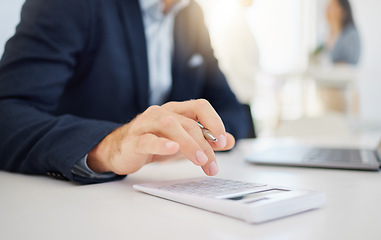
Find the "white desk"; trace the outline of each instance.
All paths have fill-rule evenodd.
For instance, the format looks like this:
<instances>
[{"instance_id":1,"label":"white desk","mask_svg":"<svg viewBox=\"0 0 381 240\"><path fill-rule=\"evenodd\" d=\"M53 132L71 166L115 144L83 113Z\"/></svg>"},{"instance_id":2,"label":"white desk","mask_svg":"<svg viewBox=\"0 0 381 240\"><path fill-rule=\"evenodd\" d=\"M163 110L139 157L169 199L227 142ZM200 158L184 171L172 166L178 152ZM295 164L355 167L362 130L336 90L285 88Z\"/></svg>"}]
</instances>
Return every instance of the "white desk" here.
<instances>
[{"instance_id":1,"label":"white desk","mask_svg":"<svg viewBox=\"0 0 381 240\"><path fill-rule=\"evenodd\" d=\"M40 176L30 176L0 172L0 239L87 239L91 240L120 239L212 239L220 240L235 239L346 239L381 239L381 234L378 230L381 223L381 173L353 171L261 166L253 165L244 162L243 157L250 147L251 142L241 142L232 152L218 155L220 171L217 177L319 190L327 193L327 202L324 208L258 225L251 225L245 222L143 194L132 189L132 184L142 182L203 176L201 169L186 161L182 161L147 165L137 173L122 181L95 185L81 186Z\"/></svg>"}]
</instances>

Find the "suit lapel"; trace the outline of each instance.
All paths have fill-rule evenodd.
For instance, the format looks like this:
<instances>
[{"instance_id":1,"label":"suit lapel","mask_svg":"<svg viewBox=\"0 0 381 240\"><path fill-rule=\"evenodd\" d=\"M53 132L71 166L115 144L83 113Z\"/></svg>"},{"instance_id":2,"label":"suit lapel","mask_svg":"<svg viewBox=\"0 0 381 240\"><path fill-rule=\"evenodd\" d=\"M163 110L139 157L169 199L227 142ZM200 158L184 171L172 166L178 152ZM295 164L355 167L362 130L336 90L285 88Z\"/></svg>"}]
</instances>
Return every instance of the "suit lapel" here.
<instances>
[{"instance_id":1,"label":"suit lapel","mask_svg":"<svg viewBox=\"0 0 381 240\"><path fill-rule=\"evenodd\" d=\"M170 96L170 100L178 101L182 101L187 99L187 87L190 83L186 81L186 76L183 74L187 72L187 67L186 63L191 54L189 37L186 31L187 27L186 15L183 9L176 17L174 29L174 55L172 61L172 75L173 79L172 84L172 90Z\"/></svg>"},{"instance_id":2,"label":"suit lapel","mask_svg":"<svg viewBox=\"0 0 381 240\"><path fill-rule=\"evenodd\" d=\"M136 98L138 102L140 112L143 112L149 105L149 76L147 54L146 41L142 16L141 11L138 0L120 0L120 14L126 29L126 33L125 33L130 56L132 56L134 67L136 80L137 96Z\"/></svg>"}]
</instances>

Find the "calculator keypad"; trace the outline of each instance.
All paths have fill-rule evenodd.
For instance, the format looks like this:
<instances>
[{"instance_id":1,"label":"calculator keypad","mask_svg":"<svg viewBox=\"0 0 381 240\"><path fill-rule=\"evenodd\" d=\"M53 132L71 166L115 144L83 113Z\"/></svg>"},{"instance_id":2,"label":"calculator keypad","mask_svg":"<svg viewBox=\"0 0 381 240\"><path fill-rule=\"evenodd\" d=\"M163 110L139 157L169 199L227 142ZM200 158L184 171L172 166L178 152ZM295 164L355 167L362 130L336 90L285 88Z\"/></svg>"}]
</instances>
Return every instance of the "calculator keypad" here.
<instances>
[{"instance_id":1,"label":"calculator keypad","mask_svg":"<svg viewBox=\"0 0 381 240\"><path fill-rule=\"evenodd\" d=\"M203 196L222 195L226 195L258 188L267 186L264 184L260 184L237 181L224 179L212 178L211 179L207 179L199 181L194 181L183 183L179 183L168 185L158 187L158 189L178 193L196 195Z\"/></svg>"}]
</instances>

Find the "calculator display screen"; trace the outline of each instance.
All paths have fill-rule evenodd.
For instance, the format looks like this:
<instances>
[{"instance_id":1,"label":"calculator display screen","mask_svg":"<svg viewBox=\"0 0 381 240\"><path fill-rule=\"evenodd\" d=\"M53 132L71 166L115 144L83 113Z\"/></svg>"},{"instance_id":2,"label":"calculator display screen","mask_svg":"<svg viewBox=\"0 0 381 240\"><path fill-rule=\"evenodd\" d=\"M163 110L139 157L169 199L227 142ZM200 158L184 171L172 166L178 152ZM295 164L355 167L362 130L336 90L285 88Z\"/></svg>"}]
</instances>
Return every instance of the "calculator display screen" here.
<instances>
[{"instance_id":1,"label":"calculator display screen","mask_svg":"<svg viewBox=\"0 0 381 240\"><path fill-rule=\"evenodd\" d=\"M247 193L243 195L236 196L228 198L226 199L231 200L236 200L234 201L243 200L257 198L261 198L266 197L273 194L282 193L289 191L290 190L278 189L269 189L271 190L267 190L258 192L251 193Z\"/></svg>"}]
</instances>

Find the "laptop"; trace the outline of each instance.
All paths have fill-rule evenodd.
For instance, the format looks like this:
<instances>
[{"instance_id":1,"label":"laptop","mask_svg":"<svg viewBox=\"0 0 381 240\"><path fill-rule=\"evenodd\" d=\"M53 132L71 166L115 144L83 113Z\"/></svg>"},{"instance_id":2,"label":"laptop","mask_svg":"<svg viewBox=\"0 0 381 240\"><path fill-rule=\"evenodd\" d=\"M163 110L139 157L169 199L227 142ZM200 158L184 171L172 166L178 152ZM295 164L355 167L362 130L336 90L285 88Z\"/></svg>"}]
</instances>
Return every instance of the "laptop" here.
<instances>
[{"instance_id":1,"label":"laptop","mask_svg":"<svg viewBox=\"0 0 381 240\"><path fill-rule=\"evenodd\" d=\"M263 144L259 144L251 153L246 156L246 160L251 163L266 165L295 166L306 167L331 168L340 169L365 170L374 171L379 171L381 164L381 143L379 142L373 148L361 146L350 146L346 147L342 146L330 147L322 145L304 144L300 142L275 141Z\"/></svg>"}]
</instances>

